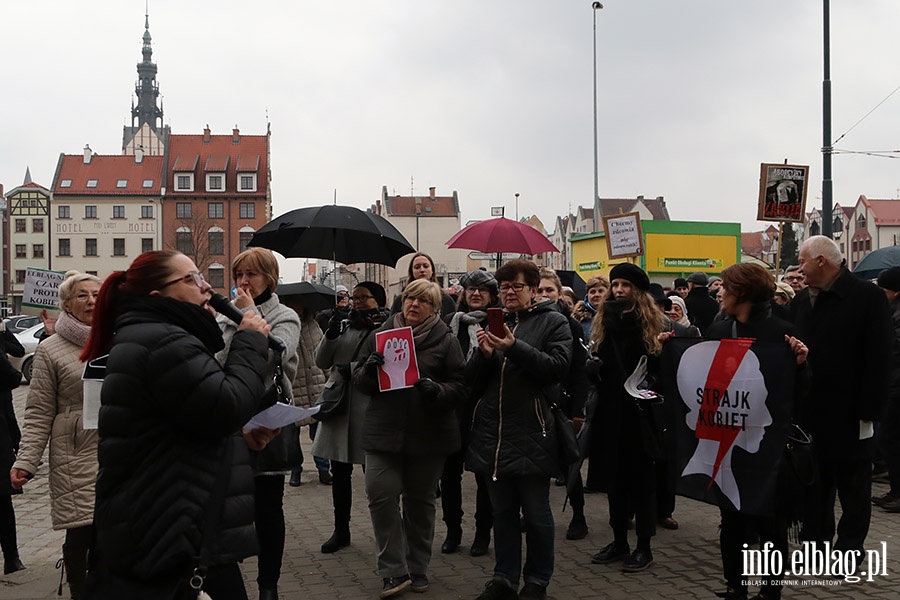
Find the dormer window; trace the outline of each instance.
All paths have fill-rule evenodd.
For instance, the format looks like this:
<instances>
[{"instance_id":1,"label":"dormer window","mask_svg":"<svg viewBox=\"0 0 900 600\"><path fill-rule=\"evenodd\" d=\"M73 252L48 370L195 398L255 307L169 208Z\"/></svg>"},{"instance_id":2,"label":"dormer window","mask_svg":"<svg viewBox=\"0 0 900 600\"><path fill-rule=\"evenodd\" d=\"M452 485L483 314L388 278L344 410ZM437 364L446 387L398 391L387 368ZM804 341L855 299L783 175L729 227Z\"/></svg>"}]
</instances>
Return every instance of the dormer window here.
<instances>
[{"instance_id":1,"label":"dormer window","mask_svg":"<svg viewBox=\"0 0 900 600\"><path fill-rule=\"evenodd\" d=\"M183 191L190 192L194 191L194 173L176 173L175 175L176 191Z\"/></svg>"},{"instance_id":2,"label":"dormer window","mask_svg":"<svg viewBox=\"0 0 900 600\"><path fill-rule=\"evenodd\" d=\"M121 188L126 188L128 184L128 180L123 179L119 179L116 184L116 188L123 189Z\"/></svg>"},{"instance_id":3,"label":"dormer window","mask_svg":"<svg viewBox=\"0 0 900 600\"><path fill-rule=\"evenodd\" d=\"M98 179L88 179L86 183L86 188L97 188L98 183Z\"/></svg>"},{"instance_id":4,"label":"dormer window","mask_svg":"<svg viewBox=\"0 0 900 600\"><path fill-rule=\"evenodd\" d=\"M243 173L238 175L239 191L244 192L257 192L257 177L255 173Z\"/></svg>"},{"instance_id":5,"label":"dormer window","mask_svg":"<svg viewBox=\"0 0 900 600\"><path fill-rule=\"evenodd\" d=\"M206 174L206 191L211 192L219 192L224 191L225 186L224 183L224 174L222 173Z\"/></svg>"},{"instance_id":6,"label":"dormer window","mask_svg":"<svg viewBox=\"0 0 900 600\"><path fill-rule=\"evenodd\" d=\"M72 179L63 179L60 183L60 188L71 188L72 183Z\"/></svg>"},{"instance_id":7,"label":"dormer window","mask_svg":"<svg viewBox=\"0 0 900 600\"><path fill-rule=\"evenodd\" d=\"M148 188L152 188L154 184L154 180L152 179L144 179L142 183L142 188L146 189Z\"/></svg>"},{"instance_id":8,"label":"dormer window","mask_svg":"<svg viewBox=\"0 0 900 600\"><path fill-rule=\"evenodd\" d=\"M858 229L866 229L867 227L867 221L865 215L861 214L858 218L857 221L857 225Z\"/></svg>"}]
</instances>

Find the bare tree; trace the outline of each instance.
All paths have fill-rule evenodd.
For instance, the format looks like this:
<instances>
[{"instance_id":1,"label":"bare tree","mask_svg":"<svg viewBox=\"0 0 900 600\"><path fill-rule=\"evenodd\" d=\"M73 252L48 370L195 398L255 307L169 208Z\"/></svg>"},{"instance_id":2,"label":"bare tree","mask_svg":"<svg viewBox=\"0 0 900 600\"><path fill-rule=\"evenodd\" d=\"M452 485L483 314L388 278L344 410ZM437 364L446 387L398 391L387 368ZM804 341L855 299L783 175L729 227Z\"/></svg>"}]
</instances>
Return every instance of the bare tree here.
<instances>
[{"instance_id":1,"label":"bare tree","mask_svg":"<svg viewBox=\"0 0 900 600\"><path fill-rule=\"evenodd\" d=\"M209 218L204 205L197 203L192 203L190 216L176 219L177 226L174 241L170 248L179 251L192 259L202 274L219 257L224 260L224 233L218 233L218 240L214 240L211 248L210 230L216 223Z\"/></svg>"}]
</instances>

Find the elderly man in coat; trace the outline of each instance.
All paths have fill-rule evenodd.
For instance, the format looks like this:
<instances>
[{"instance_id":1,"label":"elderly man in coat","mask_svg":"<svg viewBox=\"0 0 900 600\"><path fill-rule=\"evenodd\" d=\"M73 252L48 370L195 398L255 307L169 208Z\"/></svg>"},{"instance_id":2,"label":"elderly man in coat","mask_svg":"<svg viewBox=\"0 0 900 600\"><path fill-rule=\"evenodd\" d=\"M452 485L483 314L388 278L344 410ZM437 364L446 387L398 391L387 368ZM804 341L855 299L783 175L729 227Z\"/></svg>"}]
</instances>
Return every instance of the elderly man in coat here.
<instances>
[{"instance_id":1,"label":"elderly man in coat","mask_svg":"<svg viewBox=\"0 0 900 600\"><path fill-rule=\"evenodd\" d=\"M861 280L844 268L840 251L834 241L824 236L813 236L803 243L799 251L800 270L808 287L797 294L791 305L791 314L801 337L809 347L808 362L812 378L809 399L802 423L812 435L819 472L804 518L804 539L816 542L831 542L835 532L834 502L836 492L843 507L834 548L843 551L862 551L869 527L871 512L871 493L873 422L879 420L887 393L893 333L887 299L878 287Z\"/></svg>"}]
</instances>

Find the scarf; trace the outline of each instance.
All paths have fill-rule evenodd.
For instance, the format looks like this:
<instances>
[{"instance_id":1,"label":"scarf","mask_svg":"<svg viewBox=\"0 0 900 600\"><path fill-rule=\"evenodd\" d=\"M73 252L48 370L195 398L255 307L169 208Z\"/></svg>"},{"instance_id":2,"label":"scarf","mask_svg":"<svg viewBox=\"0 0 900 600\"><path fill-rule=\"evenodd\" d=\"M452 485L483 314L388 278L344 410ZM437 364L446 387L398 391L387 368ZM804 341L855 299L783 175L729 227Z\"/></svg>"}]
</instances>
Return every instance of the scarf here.
<instances>
[{"instance_id":1,"label":"scarf","mask_svg":"<svg viewBox=\"0 0 900 600\"><path fill-rule=\"evenodd\" d=\"M673 305L677 305L681 308L682 312L682 317L676 322L682 325L688 327L692 325L688 317L688 312L684 300L680 296L674 295L669 297Z\"/></svg>"},{"instance_id":2,"label":"scarf","mask_svg":"<svg viewBox=\"0 0 900 600\"><path fill-rule=\"evenodd\" d=\"M477 331L486 320L487 316L486 311L480 310L475 310L467 313L461 312L457 312L451 317L450 328L454 336L459 337L460 326L465 326L467 330L469 345L468 349L464 349L467 362L472 355L474 351L478 346L477 335Z\"/></svg>"},{"instance_id":3,"label":"scarf","mask_svg":"<svg viewBox=\"0 0 900 600\"><path fill-rule=\"evenodd\" d=\"M66 311L62 311L57 320L55 327L56 332L63 338L76 345L83 348L86 344L90 335L91 327L79 320L70 313Z\"/></svg>"},{"instance_id":4,"label":"scarf","mask_svg":"<svg viewBox=\"0 0 900 600\"><path fill-rule=\"evenodd\" d=\"M431 331L440 320L440 314L432 314L415 327L412 327L413 339L417 347L421 346L429 335ZM397 328L409 326L402 313L396 313L389 319L391 322L391 328Z\"/></svg>"},{"instance_id":5,"label":"scarf","mask_svg":"<svg viewBox=\"0 0 900 600\"><path fill-rule=\"evenodd\" d=\"M116 308L116 318L120 317L126 313L134 311L150 316L153 320L170 324L182 328L199 339L213 355L226 347L221 332L214 316L210 312L198 305L162 296L140 296L123 294L121 300Z\"/></svg>"}]
</instances>

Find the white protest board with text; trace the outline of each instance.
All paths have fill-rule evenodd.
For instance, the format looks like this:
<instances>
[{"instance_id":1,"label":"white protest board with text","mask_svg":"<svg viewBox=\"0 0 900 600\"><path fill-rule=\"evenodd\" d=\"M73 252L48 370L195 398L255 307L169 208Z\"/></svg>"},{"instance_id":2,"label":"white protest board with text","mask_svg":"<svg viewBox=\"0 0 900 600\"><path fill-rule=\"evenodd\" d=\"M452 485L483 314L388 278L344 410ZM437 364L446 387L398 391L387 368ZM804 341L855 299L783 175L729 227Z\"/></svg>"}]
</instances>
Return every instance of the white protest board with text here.
<instances>
[{"instance_id":1,"label":"white protest board with text","mask_svg":"<svg viewBox=\"0 0 900 600\"><path fill-rule=\"evenodd\" d=\"M65 273L29 267L26 271L22 303L22 312L26 314L39 315L42 309L53 310L59 310L59 296L58 292L60 284L65 280Z\"/></svg>"},{"instance_id":2,"label":"white protest board with text","mask_svg":"<svg viewBox=\"0 0 900 600\"><path fill-rule=\"evenodd\" d=\"M603 217L603 223L608 252L610 260L627 257L638 256L644 253L639 213L635 212Z\"/></svg>"}]
</instances>

